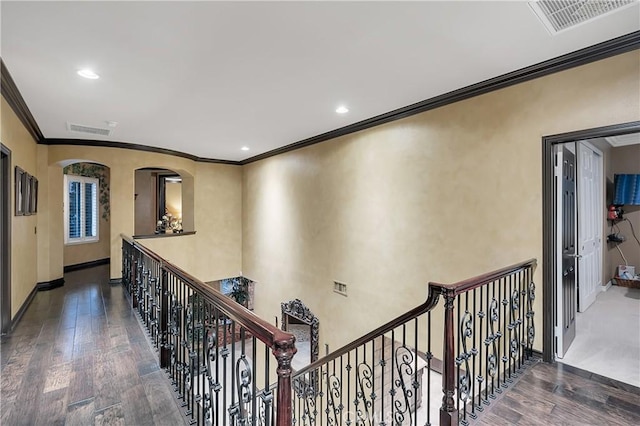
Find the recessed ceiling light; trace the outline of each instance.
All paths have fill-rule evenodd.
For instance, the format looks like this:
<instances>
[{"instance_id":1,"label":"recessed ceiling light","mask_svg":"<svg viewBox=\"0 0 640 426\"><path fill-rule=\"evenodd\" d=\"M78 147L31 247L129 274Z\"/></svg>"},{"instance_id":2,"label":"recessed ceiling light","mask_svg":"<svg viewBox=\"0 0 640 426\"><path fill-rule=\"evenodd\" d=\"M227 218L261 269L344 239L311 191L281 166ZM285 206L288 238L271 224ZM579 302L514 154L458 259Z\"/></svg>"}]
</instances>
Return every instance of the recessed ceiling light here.
<instances>
[{"instance_id":1,"label":"recessed ceiling light","mask_svg":"<svg viewBox=\"0 0 640 426\"><path fill-rule=\"evenodd\" d=\"M85 78L90 79L98 79L100 76L93 71L89 69L83 69L78 71L77 70L77 74Z\"/></svg>"},{"instance_id":2,"label":"recessed ceiling light","mask_svg":"<svg viewBox=\"0 0 640 426\"><path fill-rule=\"evenodd\" d=\"M250 148L246 146L244 146L240 149L244 151L249 151Z\"/></svg>"},{"instance_id":3,"label":"recessed ceiling light","mask_svg":"<svg viewBox=\"0 0 640 426\"><path fill-rule=\"evenodd\" d=\"M342 105L343 106L339 106L335 111L340 114L344 114L348 112L349 112L349 110L346 106Z\"/></svg>"}]
</instances>

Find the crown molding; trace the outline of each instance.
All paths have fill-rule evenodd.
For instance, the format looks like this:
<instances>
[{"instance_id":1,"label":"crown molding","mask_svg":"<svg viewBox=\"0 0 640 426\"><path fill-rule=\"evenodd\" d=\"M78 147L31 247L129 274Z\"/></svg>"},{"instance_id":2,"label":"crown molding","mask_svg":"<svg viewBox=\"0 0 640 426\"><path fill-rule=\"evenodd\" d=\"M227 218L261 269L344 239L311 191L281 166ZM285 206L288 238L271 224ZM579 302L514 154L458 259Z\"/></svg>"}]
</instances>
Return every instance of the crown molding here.
<instances>
[{"instance_id":1,"label":"crown molding","mask_svg":"<svg viewBox=\"0 0 640 426\"><path fill-rule=\"evenodd\" d=\"M169 149L130 143L100 140L80 139L48 138L44 138L37 143L48 145L61 145L84 146L104 147L115 148L128 149L162 154L185 158L193 161L219 164L234 165L241 165L239 161L224 160L200 157L180 151Z\"/></svg>"},{"instance_id":2,"label":"crown molding","mask_svg":"<svg viewBox=\"0 0 640 426\"><path fill-rule=\"evenodd\" d=\"M138 150L176 156L199 162L232 165L243 165L326 141L397 120L514 85L638 49L640 48L640 30L527 67L459 89L343 127L318 135L239 161L223 160L201 157L175 150L130 143L97 140L45 138L40 130L3 62L0 57L2 80L2 94L30 133L38 143L48 145L76 145L109 147Z\"/></svg>"},{"instance_id":3,"label":"crown molding","mask_svg":"<svg viewBox=\"0 0 640 426\"><path fill-rule=\"evenodd\" d=\"M404 107L328 132L281 147L252 157L239 162L243 165L336 138L437 108L541 77L635 50L640 49L640 30L631 33L530 66L459 89Z\"/></svg>"},{"instance_id":4,"label":"crown molding","mask_svg":"<svg viewBox=\"0 0 640 426\"><path fill-rule=\"evenodd\" d=\"M2 58L0 58L0 92L14 112L37 143L44 137L39 127L22 96L8 70Z\"/></svg>"}]
</instances>

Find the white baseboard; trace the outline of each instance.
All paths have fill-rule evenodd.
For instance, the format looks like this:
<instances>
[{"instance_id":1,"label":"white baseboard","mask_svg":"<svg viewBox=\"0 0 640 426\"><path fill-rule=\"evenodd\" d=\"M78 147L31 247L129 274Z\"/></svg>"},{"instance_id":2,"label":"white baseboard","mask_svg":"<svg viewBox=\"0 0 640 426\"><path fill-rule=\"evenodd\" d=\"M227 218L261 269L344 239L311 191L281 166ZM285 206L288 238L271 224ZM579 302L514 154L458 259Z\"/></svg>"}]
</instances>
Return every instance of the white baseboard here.
<instances>
[{"instance_id":1,"label":"white baseboard","mask_svg":"<svg viewBox=\"0 0 640 426\"><path fill-rule=\"evenodd\" d=\"M604 292L608 290L612 286L612 282L610 279L605 285L601 286L601 291Z\"/></svg>"}]
</instances>

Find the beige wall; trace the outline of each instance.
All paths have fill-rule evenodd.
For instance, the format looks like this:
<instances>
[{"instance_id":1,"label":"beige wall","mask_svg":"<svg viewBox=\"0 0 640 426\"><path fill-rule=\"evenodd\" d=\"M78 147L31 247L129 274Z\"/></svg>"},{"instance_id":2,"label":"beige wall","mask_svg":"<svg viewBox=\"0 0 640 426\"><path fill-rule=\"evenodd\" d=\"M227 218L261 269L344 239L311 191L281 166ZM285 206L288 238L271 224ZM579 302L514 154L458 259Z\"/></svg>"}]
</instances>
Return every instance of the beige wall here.
<instances>
[{"instance_id":1,"label":"beige wall","mask_svg":"<svg viewBox=\"0 0 640 426\"><path fill-rule=\"evenodd\" d=\"M631 121L640 119L640 55L636 51L514 86L344 137L249 164L243 168L243 274L256 281L256 312L265 319L279 315L280 302L298 297L320 318L321 344L330 343L332 350L426 300L427 281L451 282L533 257L542 260L541 137L547 135ZM536 301L537 349L541 348L542 323L541 264L536 275L538 294ZM333 280L348 284L348 298L332 292Z\"/></svg>"},{"instance_id":2,"label":"beige wall","mask_svg":"<svg viewBox=\"0 0 640 426\"><path fill-rule=\"evenodd\" d=\"M631 225L635 230L636 235L640 240L640 206L623 206L624 216L628 221L618 222L614 232L619 232L627 239L618 246L625 256L629 264L636 267L636 272L640 274L640 244L634 239ZM614 174L640 174L640 145L633 145L611 149L610 171L612 181ZM623 258L615 247L615 244L609 243L607 253L610 260L608 263L608 280L616 275L616 269L618 265L624 265ZM612 232L610 227L606 235Z\"/></svg>"},{"instance_id":3,"label":"beige wall","mask_svg":"<svg viewBox=\"0 0 640 426\"><path fill-rule=\"evenodd\" d=\"M134 175L135 185L135 204L134 208L135 216L134 235L153 235L156 229L157 219L156 203L157 193L157 173L147 170L136 170Z\"/></svg>"},{"instance_id":4,"label":"beige wall","mask_svg":"<svg viewBox=\"0 0 640 426\"><path fill-rule=\"evenodd\" d=\"M100 203L99 212L99 237L98 241L79 244L68 244L64 245L64 266L75 265L97 260L105 259L110 257L110 221L104 218L104 207ZM105 168L105 177L108 185L110 186L110 173L108 168Z\"/></svg>"},{"instance_id":5,"label":"beige wall","mask_svg":"<svg viewBox=\"0 0 640 426\"><path fill-rule=\"evenodd\" d=\"M138 241L157 253L171 255L170 259L188 272L204 281L212 281L241 274L241 247L242 171L240 167L200 163L196 163L194 188L195 194L194 201L196 208L195 223L196 235L175 237L142 239Z\"/></svg>"},{"instance_id":6,"label":"beige wall","mask_svg":"<svg viewBox=\"0 0 640 426\"><path fill-rule=\"evenodd\" d=\"M136 169L150 167L166 168L184 175L193 176L195 199L194 203L196 235L171 237L166 239L142 240L153 250L204 281L235 275L241 268L241 194L242 172L239 167L207 163L199 163L183 158L161 154L115 148L55 145L49 147L49 168L60 169L60 178L55 178L49 183L53 187L62 188L61 163L70 159L98 162L110 167L111 185L110 249L111 261L111 278L121 277L121 234L134 235L134 173ZM51 216L51 223L62 223L62 212ZM51 247L62 247L62 233L58 240L50 243Z\"/></svg>"},{"instance_id":7,"label":"beige wall","mask_svg":"<svg viewBox=\"0 0 640 426\"><path fill-rule=\"evenodd\" d=\"M38 163L39 158L37 145L3 97L0 106L0 134L1 142L11 150L11 214L10 218L11 224L11 317L14 317L36 285L38 278L38 237L37 233L38 220L42 212L46 210L46 205L38 204L38 214L29 216L15 216L14 170L17 165L28 173L37 177L39 181L39 193L46 191L46 181L39 172Z\"/></svg>"}]
</instances>

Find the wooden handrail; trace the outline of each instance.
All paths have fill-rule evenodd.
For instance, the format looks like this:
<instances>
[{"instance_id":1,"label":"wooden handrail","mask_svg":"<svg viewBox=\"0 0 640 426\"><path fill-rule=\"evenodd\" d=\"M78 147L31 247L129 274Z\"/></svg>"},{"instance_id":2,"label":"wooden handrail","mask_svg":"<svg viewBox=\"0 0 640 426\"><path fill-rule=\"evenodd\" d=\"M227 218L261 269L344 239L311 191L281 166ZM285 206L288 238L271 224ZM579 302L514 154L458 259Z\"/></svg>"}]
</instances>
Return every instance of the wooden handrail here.
<instances>
[{"instance_id":1,"label":"wooden handrail","mask_svg":"<svg viewBox=\"0 0 640 426\"><path fill-rule=\"evenodd\" d=\"M160 263L161 267L165 270L175 275L201 293L206 301L214 304L225 314L252 333L257 338L270 347L273 348L276 342L287 342L294 338L293 334L281 330L270 323L264 320L243 306L233 301L216 289L209 286L200 280L157 254L131 238L121 234L122 239L127 242L150 258Z\"/></svg>"},{"instance_id":2,"label":"wooden handrail","mask_svg":"<svg viewBox=\"0 0 640 426\"><path fill-rule=\"evenodd\" d=\"M319 359L300 370L295 373L294 377L301 376L328 362L338 358L350 351L373 339L390 331L400 325L425 313L435 307L438 302L439 296L448 291L453 291L453 296L463 293L519 271L534 267L537 263L536 258L525 261L484 274L452 284L429 283L429 292L427 300L421 305L403 314L352 342L334 351L330 354Z\"/></svg>"},{"instance_id":3,"label":"wooden handrail","mask_svg":"<svg viewBox=\"0 0 640 426\"><path fill-rule=\"evenodd\" d=\"M124 243L128 244L131 248L159 264L161 273L161 285L165 286L169 274L173 275L196 291L207 302L212 304L224 314L251 333L255 339L262 341L270 349L277 362L276 372L278 377L277 388L277 401L276 426L288 426L292 425L291 384L291 361L296 352L294 335L283 331L259 317L241 305L224 296L220 291L209 286L200 280L165 259L128 236L121 235ZM167 361L169 355L165 351L161 351L161 364ZM134 260L132 273L137 273L138 260ZM166 309L162 314L165 323L168 313ZM138 304L134 295L132 303L134 307ZM161 306L167 306L166 300ZM167 327L164 322L160 327Z\"/></svg>"},{"instance_id":4,"label":"wooden handrail","mask_svg":"<svg viewBox=\"0 0 640 426\"><path fill-rule=\"evenodd\" d=\"M443 354L442 389L443 393L442 404L440 411L440 424L444 426L458 425L460 412L455 405L455 397L457 390L457 383L458 379L455 355L455 344L456 338L461 338L456 334L457 326L454 316L454 302L457 296L523 271L530 270L532 274L537 264L537 259L531 259L519 263L452 284L429 283L429 287L444 297L444 325Z\"/></svg>"},{"instance_id":5,"label":"wooden handrail","mask_svg":"<svg viewBox=\"0 0 640 426\"><path fill-rule=\"evenodd\" d=\"M502 278L523 270L536 267L537 263L537 259L529 259L529 260L521 262L490 272L452 284L445 284L430 282L429 285L435 287L440 294L452 292L452 295L455 296L469 291Z\"/></svg>"},{"instance_id":6,"label":"wooden handrail","mask_svg":"<svg viewBox=\"0 0 640 426\"><path fill-rule=\"evenodd\" d=\"M339 357L384 334L389 332L399 326L431 310L437 305L439 297L439 292L434 288L430 287L427 299L424 303L401 315L383 325L342 347L319 359L293 374L293 378L301 376Z\"/></svg>"}]
</instances>

